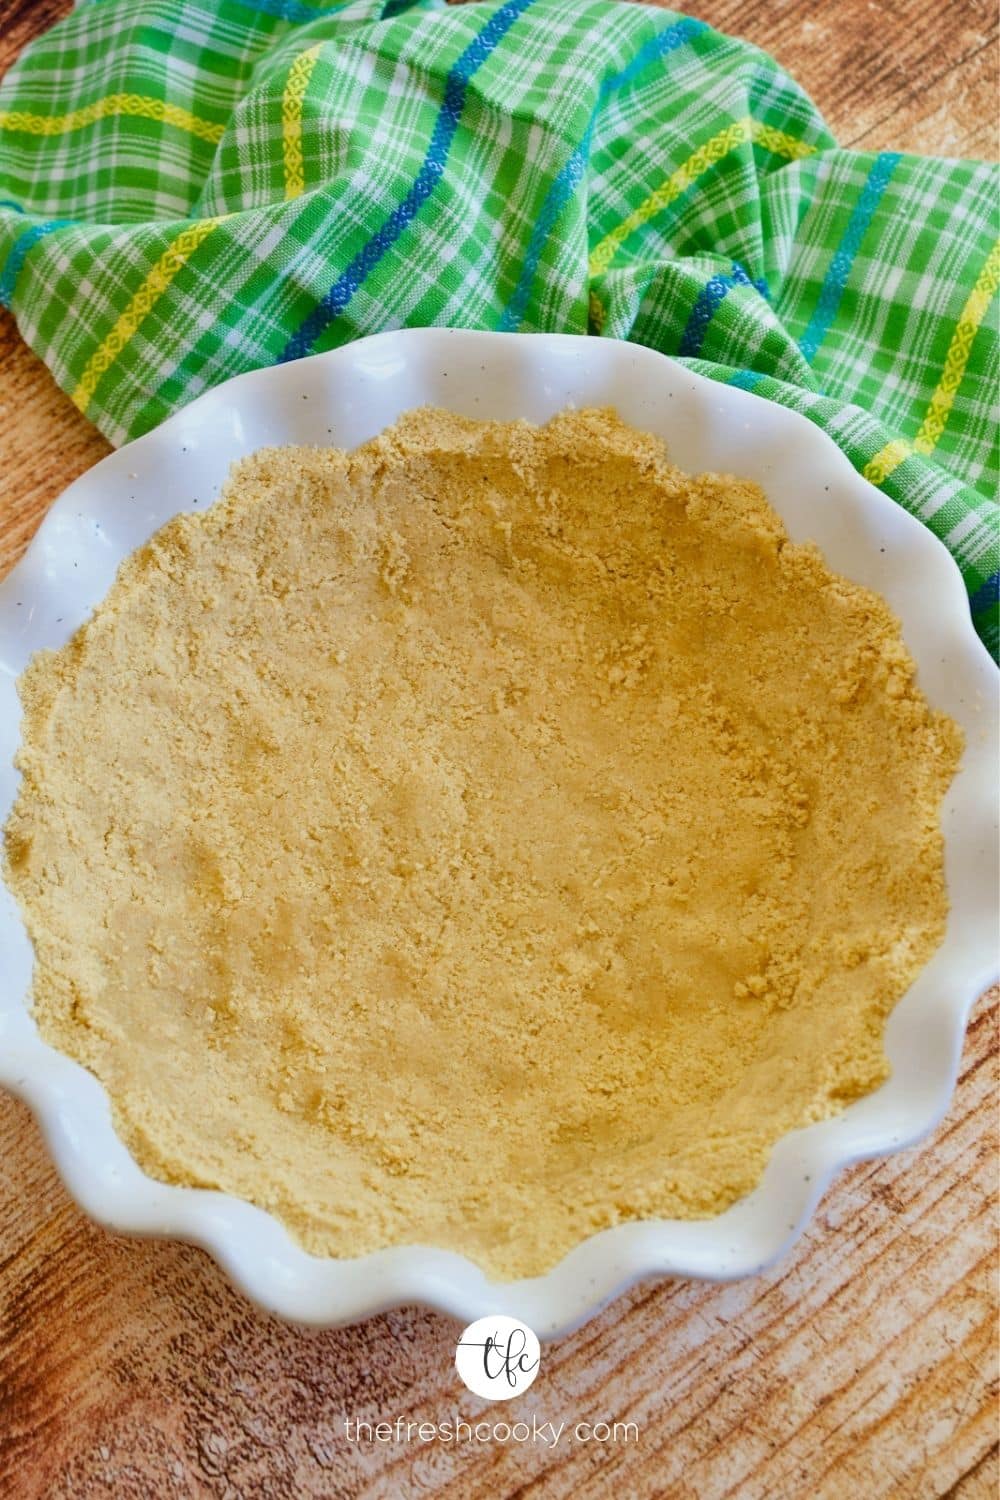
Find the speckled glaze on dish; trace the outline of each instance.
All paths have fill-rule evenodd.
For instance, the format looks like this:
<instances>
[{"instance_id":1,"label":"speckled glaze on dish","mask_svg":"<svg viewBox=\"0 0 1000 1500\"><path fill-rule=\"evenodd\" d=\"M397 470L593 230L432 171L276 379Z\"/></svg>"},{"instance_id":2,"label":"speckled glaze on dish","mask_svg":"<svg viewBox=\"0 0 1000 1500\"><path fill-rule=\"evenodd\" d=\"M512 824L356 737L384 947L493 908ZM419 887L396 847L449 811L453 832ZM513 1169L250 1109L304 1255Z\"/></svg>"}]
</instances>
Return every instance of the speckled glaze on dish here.
<instances>
[{"instance_id":1,"label":"speckled glaze on dish","mask_svg":"<svg viewBox=\"0 0 1000 1500\"><path fill-rule=\"evenodd\" d=\"M504 1284L490 1283L470 1261L447 1251L407 1246L341 1262L308 1256L267 1213L221 1193L164 1185L144 1175L112 1131L107 1096L90 1073L41 1042L27 1008L32 951L12 897L0 887L0 1080L33 1105L68 1188L90 1214L118 1230L183 1238L204 1245L253 1299L282 1316L315 1324L347 1322L400 1302L423 1302L468 1321L492 1311L517 1316L546 1337L565 1332L640 1277L660 1273L722 1280L755 1272L782 1253L801 1230L834 1172L850 1161L908 1146L938 1121L951 1097L968 1008L993 975L997 875L995 857L997 742L994 669L973 631L958 569L932 534L857 475L835 445L804 418L744 392L706 381L650 350L609 340L418 330L376 336L324 355L239 377L201 397L150 434L109 457L73 484L53 506L25 557L0 589L0 821L13 803L19 714L14 681L34 649L61 645L104 595L121 560L175 513L213 502L232 460L268 443L332 443L353 448L415 405L434 404L475 416L543 420L567 405L614 405L627 422L665 438L673 460L687 470L730 470L760 483L796 541L815 539L832 568L883 594L898 614L930 704L951 714L966 731L967 753L942 811L951 912L946 941L894 1011L885 1034L893 1079L837 1117L781 1139L759 1188L725 1213L706 1222L644 1221L611 1228L582 1243L545 1277Z\"/></svg>"}]
</instances>

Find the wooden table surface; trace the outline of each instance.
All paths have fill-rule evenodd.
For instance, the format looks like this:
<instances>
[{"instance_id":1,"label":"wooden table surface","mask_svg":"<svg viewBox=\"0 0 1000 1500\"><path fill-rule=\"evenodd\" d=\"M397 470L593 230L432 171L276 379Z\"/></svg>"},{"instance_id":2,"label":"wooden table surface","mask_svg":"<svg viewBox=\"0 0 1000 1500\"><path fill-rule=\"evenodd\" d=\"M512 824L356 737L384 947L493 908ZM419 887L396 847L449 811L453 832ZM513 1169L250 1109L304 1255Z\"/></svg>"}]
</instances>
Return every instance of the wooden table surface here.
<instances>
[{"instance_id":1,"label":"wooden table surface","mask_svg":"<svg viewBox=\"0 0 1000 1500\"><path fill-rule=\"evenodd\" d=\"M235 1292L204 1252L175 1244L131 1241L105 1232L82 1217L59 1184L27 1109L0 1094L0 1495L26 1500L63 1496L165 1497L412 1496L667 1496L695 1500L984 1497L997 1493L997 991L975 1010L953 1108L928 1144L881 1163L859 1165L836 1181L799 1246L775 1271L725 1288L678 1282L641 1285L576 1334L547 1350L533 1390L504 1409L510 1420L635 1422L638 1440L604 1444L565 1438L557 1448L492 1443L473 1448L349 1442L343 1418L433 1420L497 1412L461 1388L452 1363L456 1325L425 1310L403 1309L346 1330L304 1333L259 1313ZM890 6L859 0L706 0L692 8L715 25L767 46L809 89L844 144L992 157L996 154L997 20L995 4L974 0L901 0ZM54 496L107 450L2 317L0 334L0 575L12 567ZM69 8L67 0L0 0L0 71L32 36Z\"/></svg>"}]
</instances>

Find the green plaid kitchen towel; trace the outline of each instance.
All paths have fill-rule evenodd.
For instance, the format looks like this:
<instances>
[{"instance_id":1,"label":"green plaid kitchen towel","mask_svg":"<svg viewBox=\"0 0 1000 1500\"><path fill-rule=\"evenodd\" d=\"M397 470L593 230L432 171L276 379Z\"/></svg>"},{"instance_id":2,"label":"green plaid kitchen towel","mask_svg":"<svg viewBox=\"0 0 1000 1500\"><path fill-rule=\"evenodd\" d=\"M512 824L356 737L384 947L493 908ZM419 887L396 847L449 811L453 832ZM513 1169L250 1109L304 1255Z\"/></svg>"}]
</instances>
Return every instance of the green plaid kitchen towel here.
<instances>
[{"instance_id":1,"label":"green plaid kitchen towel","mask_svg":"<svg viewBox=\"0 0 1000 1500\"><path fill-rule=\"evenodd\" d=\"M382 328L431 324L587 333L648 343L711 375L797 408L834 437L858 468L933 529L960 563L982 638L997 647L997 295L1000 272L996 169L982 164L840 150L812 103L769 57L686 16L614 0L516 0L445 9L435 0L86 0L27 49L0 87L0 303L11 306L23 335L79 407L117 444L148 429L206 387L242 370L308 355Z\"/></svg>"}]
</instances>

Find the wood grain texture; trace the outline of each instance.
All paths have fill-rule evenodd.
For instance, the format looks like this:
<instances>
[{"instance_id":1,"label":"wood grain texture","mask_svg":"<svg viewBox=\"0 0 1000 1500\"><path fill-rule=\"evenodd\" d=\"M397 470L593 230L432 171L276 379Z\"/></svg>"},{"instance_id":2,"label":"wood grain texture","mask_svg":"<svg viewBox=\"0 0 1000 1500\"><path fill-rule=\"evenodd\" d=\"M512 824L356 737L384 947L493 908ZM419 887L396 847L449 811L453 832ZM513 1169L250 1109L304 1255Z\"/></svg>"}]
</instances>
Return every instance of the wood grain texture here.
<instances>
[{"instance_id":1,"label":"wood grain texture","mask_svg":"<svg viewBox=\"0 0 1000 1500\"><path fill-rule=\"evenodd\" d=\"M695 0L677 7L703 17L720 30L756 43L775 56L813 97L842 146L873 150L894 149L924 154L995 159L1000 151L997 97L1000 84L1000 13L994 0L899 0L889 4L866 0L839 0L816 5L803 0Z\"/></svg>"},{"instance_id":2,"label":"wood grain texture","mask_svg":"<svg viewBox=\"0 0 1000 1500\"><path fill-rule=\"evenodd\" d=\"M564 1438L558 1447L351 1444L342 1419L500 1417L461 1388L451 1363L456 1326L429 1312L405 1308L348 1330L312 1334L284 1326L247 1305L203 1253L187 1246L125 1240L88 1222L67 1199L25 1107L0 1094L0 1496L28 1500L56 1497L262 1497L474 1497L663 1496L678 1500L880 1500L984 1500L997 1494L997 990L978 1005L966 1044L961 1080L948 1118L923 1148L846 1172L829 1192L803 1241L776 1271L727 1288L676 1282L638 1287L577 1334L549 1350L532 1391L502 1410L510 1421L633 1421L638 1441L603 1445ZM692 7L711 22L773 51L812 94L845 144L988 156L996 155L996 7L977 0L899 3L709 0ZM107 449L2 317L0 321L0 575L15 562L52 498ZM68 8L67 0L0 0L0 70L30 37Z\"/></svg>"}]
</instances>

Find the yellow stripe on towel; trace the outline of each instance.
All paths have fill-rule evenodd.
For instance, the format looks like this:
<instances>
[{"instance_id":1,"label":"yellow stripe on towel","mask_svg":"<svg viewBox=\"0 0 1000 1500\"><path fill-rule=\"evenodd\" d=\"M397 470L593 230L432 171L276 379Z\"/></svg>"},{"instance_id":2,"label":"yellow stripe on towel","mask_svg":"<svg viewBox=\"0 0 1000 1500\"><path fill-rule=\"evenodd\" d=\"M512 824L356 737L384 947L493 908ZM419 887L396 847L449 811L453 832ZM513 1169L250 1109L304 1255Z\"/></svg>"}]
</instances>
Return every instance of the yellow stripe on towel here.
<instances>
[{"instance_id":1,"label":"yellow stripe on towel","mask_svg":"<svg viewBox=\"0 0 1000 1500\"><path fill-rule=\"evenodd\" d=\"M966 302L951 340L940 380L913 445L916 451L926 456L931 454L941 437L968 363L974 338L982 323L1000 283L1000 238L994 246Z\"/></svg>"},{"instance_id":2,"label":"yellow stripe on towel","mask_svg":"<svg viewBox=\"0 0 1000 1500\"><path fill-rule=\"evenodd\" d=\"M815 147L748 116L729 124L695 150L684 163L668 176L643 202L596 245L589 257L589 274L594 277L607 269L621 244L635 231L677 199L705 173L739 145L750 142L789 160L801 159L814 153Z\"/></svg>"},{"instance_id":3,"label":"yellow stripe on towel","mask_svg":"<svg viewBox=\"0 0 1000 1500\"><path fill-rule=\"evenodd\" d=\"M102 119L117 116L129 116L147 118L173 126L216 145L221 139L226 126L204 120L182 107L154 97L117 93L108 95L92 103L62 115L35 113L21 110L0 111L0 129L45 136L64 134L81 129Z\"/></svg>"},{"instance_id":4,"label":"yellow stripe on towel","mask_svg":"<svg viewBox=\"0 0 1000 1500\"><path fill-rule=\"evenodd\" d=\"M85 414L102 376L122 351L156 303L197 248L223 219L217 217L192 224L183 230L164 251L105 338L91 357L71 397L75 405Z\"/></svg>"},{"instance_id":5,"label":"yellow stripe on towel","mask_svg":"<svg viewBox=\"0 0 1000 1500\"><path fill-rule=\"evenodd\" d=\"M322 44L317 44L297 55L290 68L282 99L282 125L285 199L294 199L304 191L304 165L301 142L303 100Z\"/></svg>"},{"instance_id":6,"label":"yellow stripe on towel","mask_svg":"<svg viewBox=\"0 0 1000 1500\"><path fill-rule=\"evenodd\" d=\"M952 336L940 379L916 437L911 444L905 439L892 440L881 449L863 469L864 477L876 484L882 484L905 459L915 453L926 457L932 454L942 435L968 363L974 338L982 324L1000 284L1000 239L995 244L966 302Z\"/></svg>"}]
</instances>

